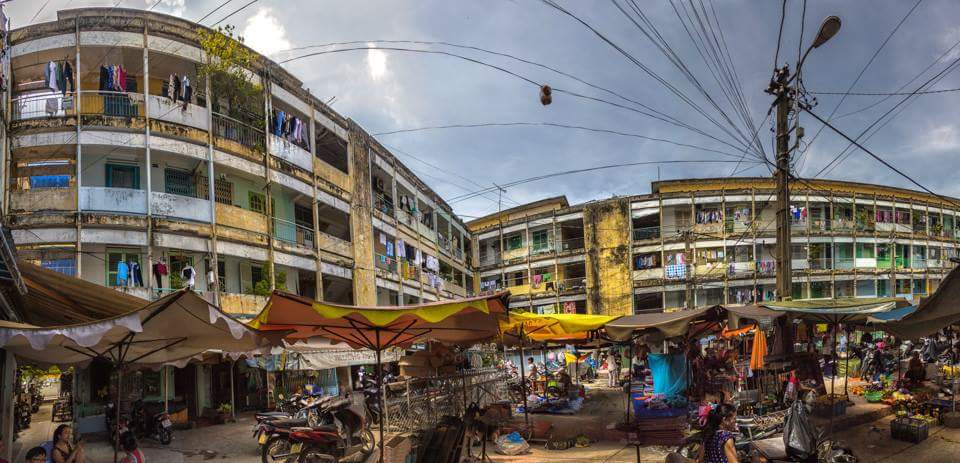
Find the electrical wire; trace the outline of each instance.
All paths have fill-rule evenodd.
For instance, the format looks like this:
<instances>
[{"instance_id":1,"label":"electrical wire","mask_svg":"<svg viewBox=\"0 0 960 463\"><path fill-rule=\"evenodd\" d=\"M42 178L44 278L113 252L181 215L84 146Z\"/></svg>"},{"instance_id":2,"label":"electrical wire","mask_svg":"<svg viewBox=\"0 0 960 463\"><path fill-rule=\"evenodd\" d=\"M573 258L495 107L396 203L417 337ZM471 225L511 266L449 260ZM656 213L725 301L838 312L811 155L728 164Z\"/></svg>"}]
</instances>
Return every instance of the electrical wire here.
<instances>
[{"instance_id":1,"label":"electrical wire","mask_svg":"<svg viewBox=\"0 0 960 463\"><path fill-rule=\"evenodd\" d=\"M574 174L617 168L647 165L668 164L711 163L736 163L740 161L726 160L668 160L664 161L645 161L628 163L624 163L596 166L587 168L575 169L536 176L523 179L507 183L500 184L498 188L506 188L549 178ZM459 202L489 191L496 191L497 187L491 187L449 199L447 203Z\"/></svg>"},{"instance_id":2,"label":"electrical wire","mask_svg":"<svg viewBox=\"0 0 960 463\"><path fill-rule=\"evenodd\" d=\"M851 92L865 73L888 43L906 21L921 4L924 0L917 0L911 8L909 9L881 43L861 69L857 76L847 89L847 92ZM825 120L832 121L837 112L848 96L844 94ZM806 153L823 131L824 126L820 126L814 136L800 155L802 156Z\"/></svg>"},{"instance_id":3,"label":"electrical wire","mask_svg":"<svg viewBox=\"0 0 960 463\"><path fill-rule=\"evenodd\" d=\"M828 92L808 91L807 93L819 95L838 95L859 96L891 96L914 95L923 95L947 93L951 93L960 91L960 88L947 88L945 89L928 90L915 92L902 92L898 91L892 92Z\"/></svg>"},{"instance_id":4,"label":"electrical wire","mask_svg":"<svg viewBox=\"0 0 960 463\"><path fill-rule=\"evenodd\" d=\"M778 37L773 65L774 70L779 67L779 56L781 45L786 14L786 0L782 0L781 15L779 27Z\"/></svg>"},{"instance_id":5,"label":"electrical wire","mask_svg":"<svg viewBox=\"0 0 960 463\"><path fill-rule=\"evenodd\" d=\"M950 198L938 194L917 181L881 157L877 155L837 128L816 114L806 107L801 107L804 111L812 116L828 128L847 140L852 144L872 157L882 164L909 181L926 192L944 201L949 203L955 207L960 206L960 203Z\"/></svg>"},{"instance_id":6,"label":"electrical wire","mask_svg":"<svg viewBox=\"0 0 960 463\"><path fill-rule=\"evenodd\" d=\"M245 9L258 1L259 0L253 0L248 3L232 12L218 21L214 23L210 26L211 28L218 25L222 22L229 18Z\"/></svg>"},{"instance_id":7,"label":"electrical wire","mask_svg":"<svg viewBox=\"0 0 960 463\"><path fill-rule=\"evenodd\" d=\"M213 14L225 6L233 1L234 0L226 0L223 2L218 6L199 19L195 21L198 25L199 24Z\"/></svg>"},{"instance_id":8,"label":"electrical wire","mask_svg":"<svg viewBox=\"0 0 960 463\"><path fill-rule=\"evenodd\" d=\"M503 127L534 127L538 126L580 130L635 138L671 144L675 146L711 152L735 158L742 158L741 155L730 153L696 145L687 144L667 139L646 136L638 134L609 129L595 128L569 124L545 122L503 122L499 123L453 124L403 129L374 133L375 136L381 136L434 130L468 128Z\"/></svg>"}]
</instances>

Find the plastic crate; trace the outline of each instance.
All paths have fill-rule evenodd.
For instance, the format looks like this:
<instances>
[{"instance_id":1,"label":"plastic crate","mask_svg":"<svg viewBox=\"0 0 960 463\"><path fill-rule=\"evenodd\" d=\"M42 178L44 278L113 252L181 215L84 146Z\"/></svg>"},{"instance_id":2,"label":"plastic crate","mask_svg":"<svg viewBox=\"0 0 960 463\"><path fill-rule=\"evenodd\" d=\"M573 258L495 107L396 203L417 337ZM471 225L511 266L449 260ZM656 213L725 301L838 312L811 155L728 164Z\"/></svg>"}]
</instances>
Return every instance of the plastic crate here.
<instances>
[{"instance_id":1,"label":"plastic crate","mask_svg":"<svg viewBox=\"0 0 960 463\"><path fill-rule=\"evenodd\" d=\"M891 437L894 439L914 443L918 443L927 439L929 435L929 427L927 423L921 420L905 417L895 419L891 423Z\"/></svg>"}]
</instances>

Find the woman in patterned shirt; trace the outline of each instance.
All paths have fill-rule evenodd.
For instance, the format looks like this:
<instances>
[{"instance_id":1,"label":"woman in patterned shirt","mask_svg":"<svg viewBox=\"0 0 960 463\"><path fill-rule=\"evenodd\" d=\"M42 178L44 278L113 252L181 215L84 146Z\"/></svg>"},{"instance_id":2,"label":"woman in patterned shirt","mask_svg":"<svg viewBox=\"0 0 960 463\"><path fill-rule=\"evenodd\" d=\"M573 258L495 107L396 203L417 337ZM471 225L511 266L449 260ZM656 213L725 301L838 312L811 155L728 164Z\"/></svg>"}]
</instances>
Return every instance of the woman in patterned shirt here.
<instances>
[{"instance_id":1,"label":"woman in patterned shirt","mask_svg":"<svg viewBox=\"0 0 960 463\"><path fill-rule=\"evenodd\" d=\"M721 404L709 414L704 432L704 438L699 457L697 462L704 463L739 463L734 444L734 436L731 431L735 429L736 423L736 410L731 404Z\"/></svg>"}]
</instances>

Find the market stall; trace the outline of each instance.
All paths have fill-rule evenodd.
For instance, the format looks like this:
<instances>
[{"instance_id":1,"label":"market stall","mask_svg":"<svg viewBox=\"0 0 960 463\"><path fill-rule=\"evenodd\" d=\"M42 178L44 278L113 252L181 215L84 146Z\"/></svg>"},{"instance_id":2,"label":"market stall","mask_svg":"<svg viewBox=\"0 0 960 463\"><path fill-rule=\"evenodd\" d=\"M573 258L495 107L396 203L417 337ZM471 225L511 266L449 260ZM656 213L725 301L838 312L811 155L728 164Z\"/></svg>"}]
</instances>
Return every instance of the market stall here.
<instances>
[{"instance_id":1,"label":"market stall","mask_svg":"<svg viewBox=\"0 0 960 463\"><path fill-rule=\"evenodd\" d=\"M303 342L318 337L345 343L355 348L366 348L374 351L377 368L376 377L378 389L383 389L382 352L395 346L409 346L415 342L433 340L449 344L468 345L493 338L499 331L498 320L506 316L508 293L451 301L400 307L356 307L324 303L283 292L275 291L262 311L249 324L261 330L284 333L284 339L291 343ZM381 463L384 458L384 423L381 418L378 443ZM379 397L379 409L384 409L381 393Z\"/></svg>"}]
</instances>

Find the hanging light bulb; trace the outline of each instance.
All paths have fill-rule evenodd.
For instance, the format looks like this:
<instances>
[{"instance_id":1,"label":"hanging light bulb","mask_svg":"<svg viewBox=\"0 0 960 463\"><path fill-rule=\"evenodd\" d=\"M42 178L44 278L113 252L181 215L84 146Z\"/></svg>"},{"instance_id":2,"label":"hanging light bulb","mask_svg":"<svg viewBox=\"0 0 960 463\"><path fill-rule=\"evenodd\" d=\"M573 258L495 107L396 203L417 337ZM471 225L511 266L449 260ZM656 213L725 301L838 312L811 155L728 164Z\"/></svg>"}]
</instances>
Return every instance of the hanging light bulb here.
<instances>
[{"instance_id":1,"label":"hanging light bulb","mask_svg":"<svg viewBox=\"0 0 960 463\"><path fill-rule=\"evenodd\" d=\"M546 106L552 103L552 88L548 85L543 85L540 89L540 101L542 105Z\"/></svg>"}]
</instances>

